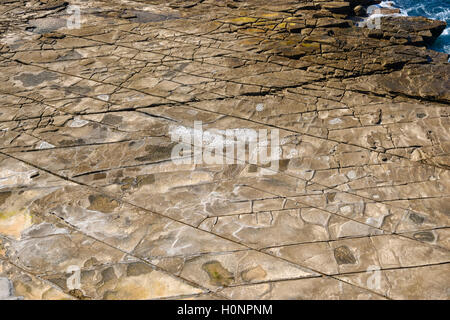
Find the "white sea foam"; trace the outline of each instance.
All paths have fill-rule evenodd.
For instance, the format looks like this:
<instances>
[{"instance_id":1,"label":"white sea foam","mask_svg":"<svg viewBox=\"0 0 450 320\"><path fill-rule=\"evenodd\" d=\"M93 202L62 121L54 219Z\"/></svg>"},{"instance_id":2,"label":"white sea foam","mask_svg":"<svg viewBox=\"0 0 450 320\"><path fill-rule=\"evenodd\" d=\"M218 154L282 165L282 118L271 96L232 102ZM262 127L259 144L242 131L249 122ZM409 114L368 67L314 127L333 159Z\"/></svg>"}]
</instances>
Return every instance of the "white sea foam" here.
<instances>
[{"instance_id":1,"label":"white sea foam","mask_svg":"<svg viewBox=\"0 0 450 320\"><path fill-rule=\"evenodd\" d=\"M420 15L425 16L429 18L443 21L447 21L448 25L446 29L443 32L441 36L437 41L432 48L436 50L445 52L450 54L450 45L449 41L450 29L450 23L448 23L450 19L450 9L445 3L445 1L417 1L412 3L408 2L404 2L400 0L396 0L398 5L403 5L404 8L402 9L407 15L411 16L416 15ZM409 8L405 6L410 5Z\"/></svg>"},{"instance_id":2,"label":"white sea foam","mask_svg":"<svg viewBox=\"0 0 450 320\"><path fill-rule=\"evenodd\" d=\"M384 1L379 4L369 6L367 10L368 16L369 14L370 19L377 18L385 16L407 16L407 12L404 10L400 8L395 5L395 2L391 1ZM394 13L390 14L386 13L382 14L377 12L377 9L381 9L379 8L388 9L400 9L400 13Z\"/></svg>"}]
</instances>

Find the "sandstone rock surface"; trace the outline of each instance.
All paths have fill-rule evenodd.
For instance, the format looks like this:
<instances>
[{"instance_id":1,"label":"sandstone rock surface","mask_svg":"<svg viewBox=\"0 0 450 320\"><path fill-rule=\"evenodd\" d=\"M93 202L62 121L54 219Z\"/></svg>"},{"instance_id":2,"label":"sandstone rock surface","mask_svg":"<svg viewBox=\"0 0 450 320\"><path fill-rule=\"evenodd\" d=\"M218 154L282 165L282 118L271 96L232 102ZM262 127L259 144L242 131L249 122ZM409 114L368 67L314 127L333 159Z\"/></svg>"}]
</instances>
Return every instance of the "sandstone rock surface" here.
<instances>
[{"instance_id":1,"label":"sandstone rock surface","mask_svg":"<svg viewBox=\"0 0 450 320\"><path fill-rule=\"evenodd\" d=\"M0 1L0 298L10 299L306 299L450 299L450 66L447 54L426 49L442 32L446 23L423 18L385 17L376 29L357 27L355 23L375 1L205 0L69 1L80 8L80 26L73 28L74 10L66 1ZM275 173L265 166L242 161L225 164L176 164L172 161L173 133L193 131L195 121L202 121L205 129L218 129L208 143L228 129L279 130L281 148L279 168Z\"/></svg>"}]
</instances>

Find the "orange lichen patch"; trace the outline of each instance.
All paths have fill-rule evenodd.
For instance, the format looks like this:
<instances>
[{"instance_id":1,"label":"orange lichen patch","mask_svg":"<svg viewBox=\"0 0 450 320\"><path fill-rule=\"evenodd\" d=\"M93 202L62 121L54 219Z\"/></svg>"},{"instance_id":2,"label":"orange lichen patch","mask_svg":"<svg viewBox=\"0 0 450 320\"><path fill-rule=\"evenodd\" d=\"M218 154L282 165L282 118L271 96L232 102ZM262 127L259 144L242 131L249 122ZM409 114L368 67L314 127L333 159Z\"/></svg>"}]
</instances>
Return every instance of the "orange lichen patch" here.
<instances>
[{"instance_id":1,"label":"orange lichen patch","mask_svg":"<svg viewBox=\"0 0 450 320\"><path fill-rule=\"evenodd\" d=\"M245 33L252 33L250 34L257 33L265 33L265 30L257 28L248 28L250 29L245 29L240 32Z\"/></svg>"},{"instance_id":2,"label":"orange lichen patch","mask_svg":"<svg viewBox=\"0 0 450 320\"><path fill-rule=\"evenodd\" d=\"M0 212L0 234L12 237L16 239L20 238L22 231L28 228L32 225L32 215L25 211L11 211L9 212Z\"/></svg>"},{"instance_id":3,"label":"orange lichen patch","mask_svg":"<svg viewBox=\"0 0 450 320\"><path fill-rule=\"evenodd\" d=\"M279 30L286 29L287 23L283 23L285 22L278 24L275 29L275 30Z\"/></svg>"},{"instance_id":4,"label":"orange lichen patch","mask_svg":"<svg viewBox=\"0 0 450 320\"><path fill-rule=\"evenodd\" d=\"M3 245L2 241L0 239L0 256L4 256L6 254L6 250ZM2 272L2 268L0 264L0 272Z\"/></svg>"},{"instance_id":5,"label":"orange lichen patch","mask_svg":"<svg viewBox=\"0 0 450 320\"><path fill-rule=\"evenodd\" d=\"M288 40L286 41L279 41L280 45L280 46L287 47L291 46L295 46L297 43L296 41Z\"/></svg>"},{"instance_id":6,"label":"orange lichen patch","mask_svg":"<svg viewBox=\"0 0 450 320\"><path fill-rule=\"evenodd\" d=\"M263 280L267 275L267 273L261 266L257 266L244 271L241 274L242 279L247 282L249 282L257 280Z\"/></svg>"},{"instance_id":7,"label":"orange lichen patch","mask_svg":"<svg viewBox=\"0 0 450 320\"><path fill-rule=\"evenodd\" d=\"M256 18L248 17L238 17L240 18L236 18L225 20L223 21L226 23L228 23L236 25L242 25L252 23L257 21L257 19Z\"/></svg>"},{"instance_id":8,"label":"orange lichen patch","mask_svg":"<svg viewBox=\"0 0 450 320\"><path fill-rule=\"evenodd\" d=\"M279 19L284 17L286 15L278 12L272 12L270 13L264 13L259 16L266 19Z\"/></svg>"},{"instance_id":9,"label":"orange lichen patch","mask_svg":"<svg viewBox=\"0 0 450 320\"><path fill-rule=\"evenodd\" d=\"M169 277L159 272L151 272L144 275L128 277L120 279L115 288L106 292L103 299L113 300L124 299L140 300L173 296L191 294L200 293L201 291L186 284Z\"/></svg>"},{"instance_id":10,"label":"orange lichen patch","mask_svg":"<svg viewBox=\"0 0 450 320\"><path fill-rule=\"evenodd\" d=\"M302 47L311 48L320 48L320 44L315 42L303 42L300 44Z\"/></svg>"}]
</instances>

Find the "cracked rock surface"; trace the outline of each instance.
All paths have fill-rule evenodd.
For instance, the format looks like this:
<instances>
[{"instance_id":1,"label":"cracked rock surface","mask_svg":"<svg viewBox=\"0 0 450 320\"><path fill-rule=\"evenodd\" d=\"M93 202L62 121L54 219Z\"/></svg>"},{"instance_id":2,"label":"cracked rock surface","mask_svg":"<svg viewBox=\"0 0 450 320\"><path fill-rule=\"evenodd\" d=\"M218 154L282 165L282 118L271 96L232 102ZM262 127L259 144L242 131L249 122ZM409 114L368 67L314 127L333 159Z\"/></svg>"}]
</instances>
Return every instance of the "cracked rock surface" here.
<instances>
[{"instance_id":1,"label":"cracked rock surface","mask_svg":"<svg viewBox=\"0 0 450 320\"><path fill-rule=\"evenodd\" d=\"M355 27L355 17L376 1L202 0L69 1L81 9L81 28L68 28L69 2L53 0L2 0L0 10L0 299L450 299L450 67L448 55L426 49L446 28L443 22L411 17L384 17L379 29ZM205 129L279 129L281 148L279 171L268 174L266 167L245 162L226 164L177 164L171 161L173 132L193 130L194 121L202 121Z\"/></svg>"}]
</instances>

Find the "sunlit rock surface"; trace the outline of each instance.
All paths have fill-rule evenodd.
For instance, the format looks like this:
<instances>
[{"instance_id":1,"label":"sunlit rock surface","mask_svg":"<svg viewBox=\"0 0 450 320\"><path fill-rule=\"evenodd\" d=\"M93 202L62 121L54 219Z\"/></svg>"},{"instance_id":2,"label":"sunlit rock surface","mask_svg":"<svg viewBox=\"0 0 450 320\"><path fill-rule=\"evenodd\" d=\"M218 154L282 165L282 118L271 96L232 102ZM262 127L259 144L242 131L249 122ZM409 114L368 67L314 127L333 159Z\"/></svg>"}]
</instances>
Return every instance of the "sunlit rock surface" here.
<instances>
[{"instance_id":1,"label":"sunlit rock surface","mask_svg":"<svg viewBox=\"0 0 450 320\"><path fill-rule=\"evenodd\" d=\"M422 18L384 17L376 29L354 26L371 1L206 0L202 1L69 1L19 1L0 0L0 299L450 299L450 68L447 55L426 49L442 32L446 24ZM279 169L269 174L267 166L236 161L225 164L177 164L172 162L173 134L191 132L195 121L202 121L204 130L251 129L279 129L281 148ZM80 11L80 27L73 27L77 7Z\"/></svg>"}]
</instances>

